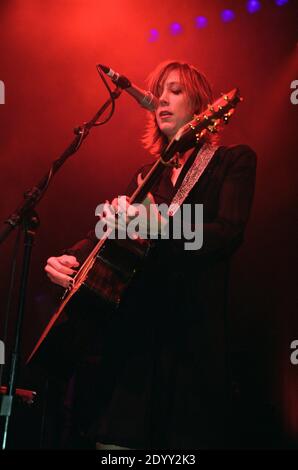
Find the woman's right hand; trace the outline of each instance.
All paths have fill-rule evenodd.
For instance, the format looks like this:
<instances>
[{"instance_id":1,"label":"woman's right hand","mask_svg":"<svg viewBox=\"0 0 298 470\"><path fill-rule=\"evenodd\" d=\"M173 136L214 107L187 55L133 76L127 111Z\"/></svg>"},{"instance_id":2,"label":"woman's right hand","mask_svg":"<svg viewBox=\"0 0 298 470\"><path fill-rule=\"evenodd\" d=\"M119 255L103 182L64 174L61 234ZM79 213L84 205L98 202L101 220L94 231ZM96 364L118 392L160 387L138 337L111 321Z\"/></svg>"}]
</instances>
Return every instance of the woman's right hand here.
<instances>
[{"instance_id":1,"label":"woman's right hand","mask_svg":"<svg viewBox=\"0 0 298 470\"><path fill-rule=\"evenodd\" d=\"M70 276L76 272L76 270L71 268L76 268L80 265L75 256L69 255L63 255L58 257L50 257L47 261L45 268L47 275L53 283L57 284L65 288L71 287L74 279Z\"/></svg>"}]
</instances>

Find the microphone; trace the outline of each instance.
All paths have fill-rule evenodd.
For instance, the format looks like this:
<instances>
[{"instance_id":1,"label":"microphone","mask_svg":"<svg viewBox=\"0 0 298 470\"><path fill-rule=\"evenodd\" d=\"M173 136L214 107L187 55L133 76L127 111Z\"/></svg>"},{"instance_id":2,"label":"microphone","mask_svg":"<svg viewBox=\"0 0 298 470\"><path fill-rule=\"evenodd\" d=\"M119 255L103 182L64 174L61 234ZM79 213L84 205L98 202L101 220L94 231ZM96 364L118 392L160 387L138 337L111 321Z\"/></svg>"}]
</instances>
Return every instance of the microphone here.
<instances>
[{"instance_id":1,"label":"microphone","mask_svg":"<svg viewBox=\"0 0 298 470\"><path fill-rule=\"evenodd\" d=\"M121 88L128 93L144 108L150 111L157 109L159 103L157 98L149 91L143 90L130 82L125 76L121 75L110 68L101 64L96 65L106 74L107 74L116 85Z\"/></svg>"}]
</instances>

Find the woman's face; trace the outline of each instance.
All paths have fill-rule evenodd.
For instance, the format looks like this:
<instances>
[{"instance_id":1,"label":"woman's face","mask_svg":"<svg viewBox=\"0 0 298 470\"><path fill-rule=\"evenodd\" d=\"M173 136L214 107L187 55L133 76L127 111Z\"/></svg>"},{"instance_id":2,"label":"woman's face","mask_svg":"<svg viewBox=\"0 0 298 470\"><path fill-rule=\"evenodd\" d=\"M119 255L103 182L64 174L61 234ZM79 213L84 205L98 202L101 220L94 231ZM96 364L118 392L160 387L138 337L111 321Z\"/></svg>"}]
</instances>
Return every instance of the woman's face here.
<instances>
[{"instance_id":1,"label":"woman's face","mask_svg":"<svg viewBox=\"0 0 298 470\"><path fill-rule=\"evenodd\" d=\"M158 126L162 133L170 140L174 137L179 128L188 122L193 118L193 110L188 97L180 81L180 75L179 70L171 70L165 80L160 91L159 101L159 105L155 112Z\"/></svg>"}]
</instances>

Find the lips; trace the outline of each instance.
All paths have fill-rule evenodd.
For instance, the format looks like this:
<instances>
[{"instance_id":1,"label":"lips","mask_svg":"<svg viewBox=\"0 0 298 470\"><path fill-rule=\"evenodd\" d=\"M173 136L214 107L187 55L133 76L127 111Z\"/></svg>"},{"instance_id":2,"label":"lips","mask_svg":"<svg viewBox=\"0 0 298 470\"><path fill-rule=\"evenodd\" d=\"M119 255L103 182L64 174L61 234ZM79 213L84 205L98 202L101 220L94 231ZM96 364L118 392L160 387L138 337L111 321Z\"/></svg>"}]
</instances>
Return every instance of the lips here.
<instances>
[{"instance_id":1,"label":"lips","mask_svg":"<svg viewBox=\"0 0 298 470\"><path fill-rule=\"evenodd\" d=\"M168 111L162 111L159 113L159 117L167 117L172 115L174 113L172 113Z\"/></svg>"}]
</instances>

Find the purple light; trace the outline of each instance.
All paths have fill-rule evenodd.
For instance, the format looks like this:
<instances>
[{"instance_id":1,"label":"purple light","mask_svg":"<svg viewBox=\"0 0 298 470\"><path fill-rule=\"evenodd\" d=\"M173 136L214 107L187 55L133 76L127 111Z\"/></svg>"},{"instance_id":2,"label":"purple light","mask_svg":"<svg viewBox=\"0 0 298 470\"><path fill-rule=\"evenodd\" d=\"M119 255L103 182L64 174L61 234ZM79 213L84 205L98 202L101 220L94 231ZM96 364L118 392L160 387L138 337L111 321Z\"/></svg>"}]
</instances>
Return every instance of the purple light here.
<instances>
[{"instance_id":1,"label":"purple light","mask_svg":"<svg viewBox=\"0 0 298 470\"><path fill-rule=\"evenodd\" d=\"M235 19L235 14L232 10L226 9L221 12L221 17L222 21L227 22L229 22Z\"/></svg>"},{"instance_id":2,"label":"purple light","mask_svg":"<svg viewBox=\"0 0 298 470\"><path fill-rule=\"evenodd\" d=\"M171 34L176 35L181 34L183 30L183 29L180 23L175 22L171 24L170 27Z\"/></svg>"},{"instance_id":3,"label":"purple light","mask_svg":"<svg viewBox=\"0 0 298 470\"><path fill-rule=\"evenodd\" d=\"M261 2L258 0L248 0L247 3L247 11L250 13L254 13L260 10L261 6Z\"/></svg>"},{"instance_id":4,"label":"purple light","mask_svg":"<svg viewBox=\"0 0 298 470\"><path fill-rule=\"evenodd\" d=\"M196 17L195 21L196 27L200 29L206 27L208 23L208 21L206 17L202 16L197 16L199 17Z\"/></svg>"},{"instance_id":5,"label":"purple light","mask_svg":"<svg viewBox=\"0 0 298 470\"><path fill-rule=\"evenodd\" d=\"M282 6L286 4L287 2L288 4L288 0L275 0L276 5L278 6Z\"/></svg>"},{"instance_id":6,"label":"purple light","mask_svg":"<svg viewBox=\"0 0 298 470\"><path fill-rule=\"evenodd\" d=\"M152 30L151 28L149 34L150 32L149 38L149 42L154 42L158 40L159 38L159 34L158 30L153 28Z\"/></svg>"}]
</instances>

